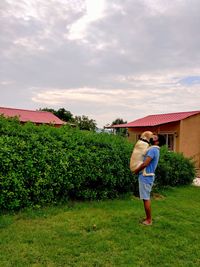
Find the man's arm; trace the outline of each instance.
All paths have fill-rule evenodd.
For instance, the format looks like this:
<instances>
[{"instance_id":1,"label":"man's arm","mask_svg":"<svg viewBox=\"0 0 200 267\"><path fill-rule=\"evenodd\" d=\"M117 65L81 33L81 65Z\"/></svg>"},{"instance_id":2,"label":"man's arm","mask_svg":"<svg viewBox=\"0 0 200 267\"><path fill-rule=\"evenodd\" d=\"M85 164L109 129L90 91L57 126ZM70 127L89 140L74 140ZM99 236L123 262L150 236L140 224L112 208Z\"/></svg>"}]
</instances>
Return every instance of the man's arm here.
<instances>
[{"instance_id":1,"label":"man's arm","mask_svg":"<svg viewBox=\"0 0 200 267\"><path fill-rule=\"evenodd\" d=\"M138 173L149 165L152 159L151 157L147 156L147 157L143 163L134 171L135 174L139 174Z\"/></svg>"}]
</instances>

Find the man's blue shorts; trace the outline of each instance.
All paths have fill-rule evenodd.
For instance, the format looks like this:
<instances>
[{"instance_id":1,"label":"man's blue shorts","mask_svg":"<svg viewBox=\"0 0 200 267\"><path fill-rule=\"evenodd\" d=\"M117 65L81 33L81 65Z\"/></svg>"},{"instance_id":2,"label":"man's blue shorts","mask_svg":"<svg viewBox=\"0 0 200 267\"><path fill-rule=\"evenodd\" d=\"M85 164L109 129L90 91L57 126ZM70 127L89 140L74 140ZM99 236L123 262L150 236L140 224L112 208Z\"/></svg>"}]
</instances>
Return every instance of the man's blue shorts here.
<instances>
[{"instance_id":1,"label":"man's blue shorts","mask_svg":"<svg viewBox=\"0 0 200 267\"><path fill-rule=\"evenodd\" d=\"M147 184L139 180L139 189L140 199L149 200L150 198L150 194L152 189L153 183L149 184Z\"/></svg>"}]
</instances>

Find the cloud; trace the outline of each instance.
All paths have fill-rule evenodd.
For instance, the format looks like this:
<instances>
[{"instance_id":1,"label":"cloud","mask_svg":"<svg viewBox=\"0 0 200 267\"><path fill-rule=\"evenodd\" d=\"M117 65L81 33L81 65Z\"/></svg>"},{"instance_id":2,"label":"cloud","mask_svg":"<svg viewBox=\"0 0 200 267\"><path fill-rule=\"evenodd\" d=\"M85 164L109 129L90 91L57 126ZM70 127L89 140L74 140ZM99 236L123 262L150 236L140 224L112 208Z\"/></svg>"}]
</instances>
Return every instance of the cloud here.
<instances>
[{"instance_id":1,"label":"cloud","mask_svg":"<svg viewBox=\"0 0 200 267\"><path fill-rule=\"evenodd\" d=\"M12 105L23 108L36 108L48 105L57 108L64 107L71 110L74 114L88 114L98 121L99 126L110 122L119 116L128 121L141 117L145 115L156 113L192 110L199 109L199 84L200 70L199 66L200 58L199 52L200 42L199 28L200 18L199 14L200 2L196 0L177 0L173 1L153 0L97 0L28 0L5 0L0 2L0 47L1 51L0 70L0 103L4 106Z\"/></svg>"},{"instance_id":2,"label":"cloud","mask_svg":"<svg viewBox=\"0 0 200 267\"><path fill-rule=\"evenodd\" d=\"M6 80L8 81L4 80L6 81L1 81L0 84L3 86L5 86L15 83L12 81Z\"/></svg>"},{"instance_id":3,"label":"cloud","mask_svg":"<svg viewBox=\"0 0 200 267\"><path fill-rule=\"evenodd\" d=\"M49 104L50 103L56 104L65 103L66 100L71 101L92 103L94 105L95 103L102 104L109 106L115 105L117 104L118 106L123 105L123 99L127 98L127 92L121 89L109 89L85 88L74 88L72 89L65 89L61 90L57 89L43 90L45 91L41 92L41 89L36 89L40 92L39 93L35 93L35 95L32 99L33 101L38 102ZM134 98L139 99L137 98L142 98L142 94L138 95L136 93ZM122 101L119 101L119 99L122 99Z\"/></svg>"},{"instance_id":4,"label":"cloud","mask_svg":"<svg viewBox=\"0 0 200 267\"><path fill-rule=\"evenodd\" d=\"M67 25L68 33L66 36L69 40L79 40L84 39L85 36L87 32L87 28L89 24L103 17L104 15L103 13L105 4L105 0L93 1L95 0L86 0L85 3L86 7L86 11L84 15L78 20L72 24L68 26Z\"/></svg>"},{"instance_id":5,"label":"cloud","mask_svg":"<svg viewBox=\"0 0 200 267\"><path fill-rule=\"evenodd\" d=\"M189 88L178 83L177 84L178 78L174 81L168 78L160 77L160 80L157 75L155 78L151 77L151 83L147 82L144 87L145 79L141 85L141 81L138 76L139 83L135 82L134 88L121 89L89 88L53 89L48 89L42 90L38 88L34 88L32 100L37 103L40 103L44 105L63 106L65 105L72 110L77 110L79 114L83 114L80 112L84 109L87 114L85 115L94 116L100 122L100 126L105 125L105 122L110 123L117 117L121 117L129 121L131 121L141 116L140 114L146 115L156 113L165 113L183 111L198 109L199 104L199 100L196 96L200 88L200 86L195 85L195 86ZM156 79L161 81L164 86L159 85L151 89L147 86L152 86L152 80L155 81ZM187 103L180 100L187 99ZM168 87L165 85L168 83ZM78 104L79 108L76 107Z\"/></svg>"}]
</instances>

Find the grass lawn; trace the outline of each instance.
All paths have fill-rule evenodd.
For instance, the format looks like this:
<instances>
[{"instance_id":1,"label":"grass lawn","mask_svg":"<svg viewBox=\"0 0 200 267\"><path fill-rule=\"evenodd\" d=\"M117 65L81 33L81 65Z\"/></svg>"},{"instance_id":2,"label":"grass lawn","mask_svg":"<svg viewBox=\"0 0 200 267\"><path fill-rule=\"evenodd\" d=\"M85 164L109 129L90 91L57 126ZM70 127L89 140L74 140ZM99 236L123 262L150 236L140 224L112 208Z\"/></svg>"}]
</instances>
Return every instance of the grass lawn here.
<instances>
[{"instance_id":1,"label":"grass lawn","mask_svg":"<svg viewBox=\"0 0 200 267\"><path fill-rule=\"evenodd\" d=\"M134 197L128 197L119 200L95 202L73 203L57 207L51 207L35 210L28 210L12 215L2 215L0 218L0 266L6 267L7 266L17 267L26 266L75 266L79 267L102 266L104 267L109 266L179 266L183 267L200 266L200 188L192 186L184 187L165 190L162 194L165 197L159 198L155 197L152 201L153 217L154 221L152 226L144 226L139 224L139 220L144 217L143 205L141 201Z\"/></svg>"}]
</instances>

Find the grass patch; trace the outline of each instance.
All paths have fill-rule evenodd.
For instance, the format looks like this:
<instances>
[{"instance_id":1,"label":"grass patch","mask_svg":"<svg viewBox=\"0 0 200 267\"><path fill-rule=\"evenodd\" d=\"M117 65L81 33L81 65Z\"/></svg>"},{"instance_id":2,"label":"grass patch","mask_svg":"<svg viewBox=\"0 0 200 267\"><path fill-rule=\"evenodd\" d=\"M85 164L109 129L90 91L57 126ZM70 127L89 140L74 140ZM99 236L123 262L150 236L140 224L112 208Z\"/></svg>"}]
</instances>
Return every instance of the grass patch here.
<instances>
[{"instance_id":1,"label":"grass patch","mask_svg":"<svg viewBox=\"0 0 200 267\"><path fill-rule=\"evenodd\" d=\"M0 265L5 267L10 266L70 266L79 267L102 266L102 267L113 266L200 266L200 258L199 254L200 248L200 233L199 229L200 221L200 211L199 207L200 199L200 188L189 186L187 187L175 188L166 190L156 195L152 200L153 217L154 221L152 227L146 227L139 224L139 220L144 217L143 205L141 201L134 197L128 197L124 199L110 201L78 202L72 202L62 206L55 207L41 208L37 210L28 210L12 215L9 214L0 216Z\"/></svg>"}]
</instances>

